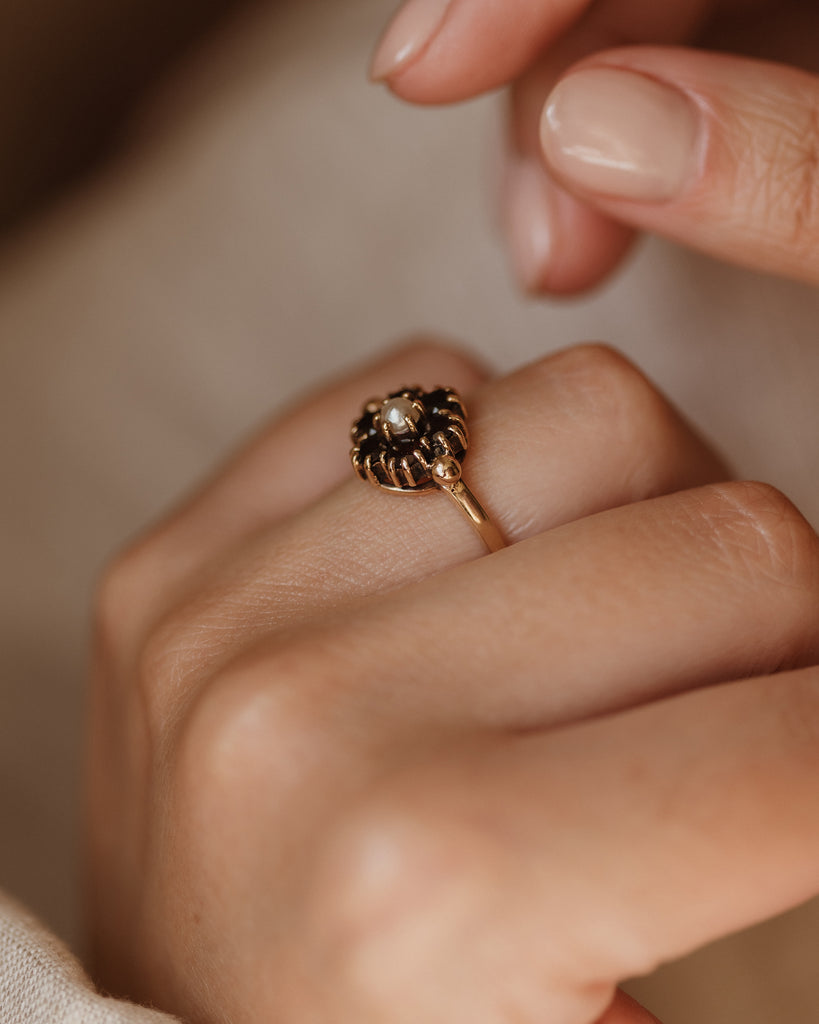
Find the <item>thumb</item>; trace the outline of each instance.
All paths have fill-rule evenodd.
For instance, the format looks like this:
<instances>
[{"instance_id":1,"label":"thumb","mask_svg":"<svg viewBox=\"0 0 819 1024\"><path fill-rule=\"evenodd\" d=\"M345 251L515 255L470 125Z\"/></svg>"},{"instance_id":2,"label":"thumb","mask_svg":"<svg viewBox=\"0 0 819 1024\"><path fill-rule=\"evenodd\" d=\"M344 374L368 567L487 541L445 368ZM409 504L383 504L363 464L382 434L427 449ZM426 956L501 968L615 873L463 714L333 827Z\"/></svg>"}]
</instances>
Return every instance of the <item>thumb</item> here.
<instances>
[{"instance_id":1,"label":"thumb","mask_svg":"<svg viewBox=\"0 0 819 1024\"><path fill-rule=\"evenodd\" d=\"M819 284L819 79L805 72L774 64L674 48L631 48L602 54L572 69L548 96L541 121L541 145L550 170L571 190L621 222L669 237L731 262Z\"/></svg>"}]
</instances>

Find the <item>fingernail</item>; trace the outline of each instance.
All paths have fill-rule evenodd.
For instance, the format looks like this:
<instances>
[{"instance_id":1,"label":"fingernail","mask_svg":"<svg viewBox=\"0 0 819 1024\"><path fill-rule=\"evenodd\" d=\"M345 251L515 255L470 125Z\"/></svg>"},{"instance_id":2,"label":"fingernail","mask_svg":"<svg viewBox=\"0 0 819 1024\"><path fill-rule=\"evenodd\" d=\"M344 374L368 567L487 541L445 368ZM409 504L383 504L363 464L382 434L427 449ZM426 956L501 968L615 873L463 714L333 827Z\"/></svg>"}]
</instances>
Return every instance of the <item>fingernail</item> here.
<instances>
[{"instance_id":1,"label":"fingernail","mask_svg":"<svg viewBox=\"0 0 819 1024\"><path fill-rule=\"evenodd\" d=\"M522 288L531 295L538 292L549 264L552 252L553 230L550 196L550 184L545 171L537 159L512 155L509 160L503 182L506 229L513 271Z\"/></svg>"},{"instance_id":2,"label":"fingernail","mask_svg":"<svg viewBox=\"0 0 819 1024\"><path fill-rule=\"evenodd\" d=\"M547 101L541 120L541 143L548 160L557 173L584 189L609 197L651 202L667 201L679 195L696 170L700 120L695 105L686 95L672 87L634 71L609 68L592 68L571 73L557 85Z\"/></svg>"},{"instance_id":3,"label":"fingernail","mask_svg":"<svg viewBox=\"0 0 819 1024\"><path fill-rule=\"evenodd\" d=\"M440 27L451 0L409 0L400 9L388 26L376 50L370 69L370 78L374 81L382 81L391 77L404 68L422 52L435 35Z\"/></svg>"}]
</instances>

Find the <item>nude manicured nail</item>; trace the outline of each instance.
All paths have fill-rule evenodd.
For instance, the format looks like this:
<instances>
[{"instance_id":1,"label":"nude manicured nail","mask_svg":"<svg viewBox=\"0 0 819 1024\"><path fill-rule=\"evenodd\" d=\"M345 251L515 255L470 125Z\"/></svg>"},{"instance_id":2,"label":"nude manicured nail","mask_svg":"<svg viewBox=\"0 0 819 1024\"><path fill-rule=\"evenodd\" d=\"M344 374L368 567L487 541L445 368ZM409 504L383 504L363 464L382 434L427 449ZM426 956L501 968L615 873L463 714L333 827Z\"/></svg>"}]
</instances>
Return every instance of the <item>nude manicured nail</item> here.
<instances>
[{"instance_id":1,"label":"nude manicured nail","mask_svg":"<svg viewBox=\"0 0 819 1024\"><path fill-rule=\"evenodd\" d=\"M441 25L451 0L409 0L400 9L387 28L378 46L370 68L370 76L373 81L380 81L390 78L405 67L421 53L436 34Z\"/></svg>"},{"instance_id":2,"label":"nude manicured nail","mask_svg":"<svg viewBox=\"0 0 819 1024\"><path fill-rule=\"evenodd\" d=\"M506 228L511 259L515 275L525 291L532 294L538 291L548 267L552 252L553 229L550 196L550 183L544 169L538 160L511 156L504 180L504 200Z\"/></svg>"},{"instance_id":3,"label":"nude manicured nail","mask_svg":"<svg viewBox=\"0 0 819 1024\"><path fill-rule=\"evenodd\" d=\"M541 141L546 157L557 173L584 189L604 196L651 202L667 201L677 196L697 169L699 126L698 110L686 95L672 87L633 71L609 68L592 68L571 73L554 89L545 106L541 122Z\"/></svg>"}]
</instances>

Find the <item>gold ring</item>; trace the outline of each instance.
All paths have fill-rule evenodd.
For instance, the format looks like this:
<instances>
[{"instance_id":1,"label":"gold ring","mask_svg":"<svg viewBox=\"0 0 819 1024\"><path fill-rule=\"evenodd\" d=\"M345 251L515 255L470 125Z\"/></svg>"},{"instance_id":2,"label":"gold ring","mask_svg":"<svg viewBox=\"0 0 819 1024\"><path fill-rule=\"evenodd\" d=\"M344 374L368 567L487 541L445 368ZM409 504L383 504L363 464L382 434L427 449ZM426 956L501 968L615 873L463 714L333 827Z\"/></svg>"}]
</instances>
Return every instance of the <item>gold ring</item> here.
<instances>
[{"instance_id":1,"label":"gold ring","mask_svg":"<svg viewBox=\"0 0 819 1024\"><path fill-rule=\"evenodd\" d=\"M354 422L351 432L353 447L350 454L354 469L360 478L380 488L403 494L415 494L438 490L445 492L466 516L491 553L505 547L504 539L483 508L461 478L461 469L469 444L466 409L460 395L452 388L438 388L427 392L415 386L395 392L382 399L371 400L364 406L362 415Z\"/></svg>"}]
</instances>

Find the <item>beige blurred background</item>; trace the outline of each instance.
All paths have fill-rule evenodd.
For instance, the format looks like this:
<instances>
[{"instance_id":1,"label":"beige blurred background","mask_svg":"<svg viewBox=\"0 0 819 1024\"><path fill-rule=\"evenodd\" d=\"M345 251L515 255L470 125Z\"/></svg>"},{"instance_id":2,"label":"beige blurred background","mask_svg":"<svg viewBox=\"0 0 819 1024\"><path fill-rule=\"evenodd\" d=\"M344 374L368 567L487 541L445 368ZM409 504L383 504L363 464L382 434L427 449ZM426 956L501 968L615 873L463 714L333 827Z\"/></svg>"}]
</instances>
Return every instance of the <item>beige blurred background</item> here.
<instances>
[{"instance_id":1,"label":"beige blurred background","mask_svg":"<svg viewBox=\"0 0 819 1024\"><path fill-rule=\"evenodd\" d=\"M364 81L369 47L393 6L388 0L286 0L245 7L225 21L227 2L77 0L61 7L48 0L13 0L0 8L0 130L4 142L0 186L0 473L0 885L27 902L64 936L79 941L75 881L76 807L88 601L96 571L113 548L176 497L251 427L298 388L408 332L427 327L464 338L503 369L579 339L606 339L635 359L725 451L741 474L779 484L819 525L818 292L728 268L654 241L644 244L621 275L602 291L581 301L531 303L519 298L509 278L490 203L499 130L496 98L436 112L411 109ZM811 906L670 967L636 987L667 1024L811 1024L817 1019L819 912Z\"/></svg>"}]
</instances>

